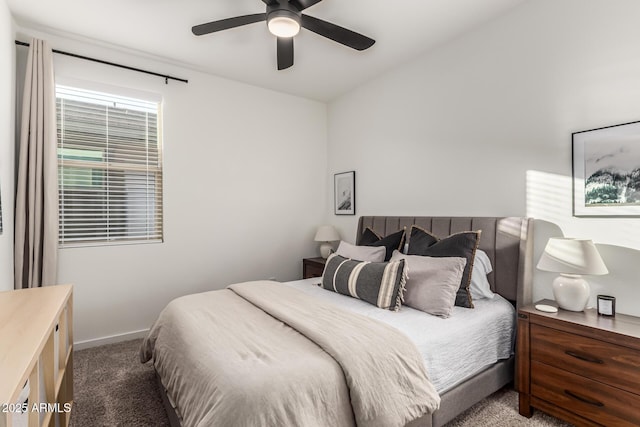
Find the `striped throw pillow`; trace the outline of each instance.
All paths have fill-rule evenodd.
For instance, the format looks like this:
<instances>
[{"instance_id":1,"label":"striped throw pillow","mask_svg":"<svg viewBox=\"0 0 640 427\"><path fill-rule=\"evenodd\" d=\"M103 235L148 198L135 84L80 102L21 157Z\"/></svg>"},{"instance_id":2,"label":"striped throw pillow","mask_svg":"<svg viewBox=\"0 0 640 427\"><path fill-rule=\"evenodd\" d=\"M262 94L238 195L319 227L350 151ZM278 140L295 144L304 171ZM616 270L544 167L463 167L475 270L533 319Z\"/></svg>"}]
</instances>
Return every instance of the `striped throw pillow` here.
<instances>
[{"instance_id":1,"label":"striped throw pillow","mask_svg":"<svg viewBox=\"0 0 640 427\"><path fill-rule=\"evenodd\" d=\"M386 262L371 262L352 260L333 253L327 260L323 274L322 285L325 289L363 300L380 308L396 311L400 308L402 301L406 281L405 260Z\"/></svg>"}]
</instances>

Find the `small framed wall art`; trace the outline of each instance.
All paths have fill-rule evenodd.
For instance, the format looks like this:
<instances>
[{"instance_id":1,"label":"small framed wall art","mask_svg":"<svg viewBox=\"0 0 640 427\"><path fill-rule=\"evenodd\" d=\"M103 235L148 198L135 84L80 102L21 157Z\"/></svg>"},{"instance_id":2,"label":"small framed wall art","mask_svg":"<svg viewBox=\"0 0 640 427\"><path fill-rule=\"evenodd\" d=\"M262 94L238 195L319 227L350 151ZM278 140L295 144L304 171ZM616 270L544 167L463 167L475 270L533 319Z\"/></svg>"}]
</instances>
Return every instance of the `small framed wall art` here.
<instances>
[{"instance_id":1,"label":"small framed wall art","mask_svg":"<svg viewBox=\"0 0 640 427\"><path fill-rule=\"evenodd\" d=\"M336 215L355 215L355 171L351 171L334 174L334 206Z\"/></svg>"},{"instance_id":2,"label":"small framed wall art","mask_svg":"<svg viewBox=\"0 0 640 427\"><path fill-rule=\"evenodd\" d=\"M573 215L577 217L640 217L640 121L629 123L572 133L573 179Z\"/></svg>"}]
</instances>

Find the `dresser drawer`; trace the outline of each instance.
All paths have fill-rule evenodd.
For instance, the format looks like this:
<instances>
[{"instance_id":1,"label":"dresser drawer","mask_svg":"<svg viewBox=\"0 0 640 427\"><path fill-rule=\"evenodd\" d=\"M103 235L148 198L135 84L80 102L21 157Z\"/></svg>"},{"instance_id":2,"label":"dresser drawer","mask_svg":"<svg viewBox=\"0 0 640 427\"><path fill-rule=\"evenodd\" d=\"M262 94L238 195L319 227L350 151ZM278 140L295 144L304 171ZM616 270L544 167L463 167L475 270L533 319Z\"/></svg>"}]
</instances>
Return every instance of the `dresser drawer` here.
<instances>
[{"instance_id":1,"label":"dresser drawer","mask_svg":"<svg viewBox=\"0 0 640 427\"><path fill-rule=\"evenodd\" d=\"M536 361L578 374L609 385L614 386L633 393L640 394L640 352L624 347L598 340L564 332L532 323L531 328L531 360Z\"/></svg>"},{"instance_id":2,"label":"dresser drawer","mask_svg":"<svg viewBox=\"0 0 640 427\"><path fill-rule=\"evenodd\" d=\"M640 396L620 390L586 378L533 360L531 368L531 393L533 397L539 398L578 415L606 426L640 426L640 411L636 408L640 407Z\"/></svg>"}]
</instances>

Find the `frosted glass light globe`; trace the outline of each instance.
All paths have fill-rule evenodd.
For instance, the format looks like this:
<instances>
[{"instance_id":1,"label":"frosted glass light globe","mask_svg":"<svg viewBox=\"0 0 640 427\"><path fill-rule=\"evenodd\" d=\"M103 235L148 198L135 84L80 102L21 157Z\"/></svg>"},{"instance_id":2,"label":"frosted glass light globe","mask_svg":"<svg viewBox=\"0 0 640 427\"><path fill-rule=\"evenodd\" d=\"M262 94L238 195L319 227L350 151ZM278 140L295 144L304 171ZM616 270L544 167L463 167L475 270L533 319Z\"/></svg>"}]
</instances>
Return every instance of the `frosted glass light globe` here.
<instances>
[{"instance_id":1,"label":"frosted glass light globe","mask_svg":"<svg viewBox=\"0 0 640 427\"><path fill-rule=\"evenodd\" d=\"M270 32L274 35L278 37L283 37L287 38L292 37L298 34L300 30L300 24L295 20L289 17L283 16L277 16L272 18L268 22L268 28Z\"/></svg>"}]
</instances>

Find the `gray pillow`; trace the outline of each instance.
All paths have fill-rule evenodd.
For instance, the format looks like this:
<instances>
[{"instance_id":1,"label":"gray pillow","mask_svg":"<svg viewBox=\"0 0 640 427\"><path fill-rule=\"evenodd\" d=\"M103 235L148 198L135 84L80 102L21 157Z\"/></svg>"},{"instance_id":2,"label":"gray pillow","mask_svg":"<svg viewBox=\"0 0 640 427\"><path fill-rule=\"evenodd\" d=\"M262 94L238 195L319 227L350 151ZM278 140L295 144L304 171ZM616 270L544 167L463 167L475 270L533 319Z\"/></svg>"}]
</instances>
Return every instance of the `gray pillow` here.
<instances>
[{"instance_id":1,"label":"gray pillow","mask_svg":"<svg viewBox=\"0 0 640 427\"><path fill-rule=\"evenodd\" d=\"M375 247L371 246L356 246L343 241L341 241L335 253L346 258L362 261L377 262L382 262L385 260L386 250L385 246L379 246Z\"/></svg>"},{"instance_id":2,"label":"gray pillow","mask_svg":"<svg viewBox=\"0 0 640 427\"><path fill-rule=\"evenodd\" d=\"M435 257L465 257L467 262L457 294L455 305L473 309L472 297L469 291L471 279L472 268L474 264L475 253L480 240L481 230L460 232L453 234L448 237L440 239L430 232L414 225L411 228L409 244L407 254Z\"/></svg>"},{"instance_id":3,"label":"gray pillow","mask_svg":"<svg viewBox=\"0 0 640 427\"><path fill-rule=\"evenodd\" d=\"M427 313L445 318L450 316L456 299L456 295L467 262L465 257L434 257L402 254L398 251L394 251L390 261L395 261L404 259L406 263L407 275L404 297L404 305L408 306Z\"/></svg>"}]
</instances>

